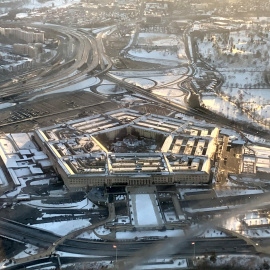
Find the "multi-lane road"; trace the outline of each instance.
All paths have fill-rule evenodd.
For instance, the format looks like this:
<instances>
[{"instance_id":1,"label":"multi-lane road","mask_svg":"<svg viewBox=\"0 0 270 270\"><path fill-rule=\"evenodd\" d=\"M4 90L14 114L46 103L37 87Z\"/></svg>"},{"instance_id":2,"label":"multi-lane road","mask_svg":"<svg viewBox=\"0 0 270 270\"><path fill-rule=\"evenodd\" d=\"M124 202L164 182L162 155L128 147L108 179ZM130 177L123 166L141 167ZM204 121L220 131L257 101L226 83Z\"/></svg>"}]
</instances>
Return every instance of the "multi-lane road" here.
<instances>
[{"instance_id":1,"label":"multi-lane road","mask_svg":"<svg viewBox=\"0 0 270 270\"><path fill-rule=\"evenodd\" d=\"M99 65L99 56L96 39L82 31L75 29L62 26L50 25L43 26L40 25L41 28L47 30L52 30L60 35L59 41L60 41L57 54L52 60L43 66L36 69L22 76L18 76L18 80L5 82L0 85L1 90L0 95L0 99L6 99L11 97L15 98L20 98L23 94L40 93L52 91L78 83L83 80L87 79L87 75Z\"/></svg>"},{"instance_id":2,"label":"multi-lane road","mask_svg":"<svg viewBox=\"0 0 270 270\"><path fill-rule=\"evenodd\" d=\"M38 69L29 74L25 83L20 82L13 84L6 82L0 86L1 88L0 98L7 98L12 96L18 98L24 98L23 94L31 95L34 91L44 92L56 90L79 82L84 79L96 68L100 69L99 73L95 74L105 74L111 67L111 63L105 53L102 41L102 33L99 33L96 38L92 37L83 31L62 26L42 26L49 29L53 27L54 31L62 33L61 41L59 46L60 50L54 60L53 65L48 65ZM76 254L100 256L101 254L111 260L115 257L115 251L112 245L117 244L119 257L129 257L144 249L146 250L155 245L160 243L160 241L130 241L116 242L94 241L78 239L66 239L56 247L56 251L68 252ZM218 254L229 254L233 253L248 254L254 254L255 250L253 246L247 245L245 241L232 237L224 238L196 238L184 243L179 239L179 246L176 245L173 251L169 249L163 256L169 256L174 255L186 257L194 255L194 247L190 242L196 242L196 254L199 255L214 251ZM21 224L2 219L0 221L0 234L5 237L37 246L43 249L48 249L59 240L59 236L52 233ZM128 90L144 95L154 101L175 111L203 118L212 122L226 125L230 125L231 121L203 109L196 109L172 103L166 99L155 95L149 91L107 74L105 78L115 83L123 86ZM45 259L29 262L24 266L47 262L53 265L58 263L56 258ZM66 46L71 46L73 51L67 56L63 56ZM247 133L253 133L248 127L241 126ZM183 76L191 76L190 71L191 67ZM13 266L8 269L21 269Z\"/></svg>"},{"instance_id":3,"label":"multi-lane road","mask_svg":"<svg viewBox=\"0 0 270 270\"><path fill-rule=\"evenodd\" d=\"M118 242L102 241L97 241L82 239L66 239L63 243L57 246L56 251L61 252L65 252L73 254L77 254L95 256L103 256L110 260L114 259L115 253L113 245L117 245L118 253L119 258L134 256L142 250L146 251L152 248L156 245L165 245L167 240L131 241L122 241ZM218 238L192 238L185 242L181 241L181 237L179 237L179 244L176 244L173 249L168 249L163 253L164 257L169 256L190 257L194 256L194 246L190 243L195 242L196 244L196 255L203 255L207 253L215 252L217 254L229 254L233 253L242 254L254 254L255 250L253 246L247 245L245 241L234 237ZM3 219L1 219L0 222L1 235L15 240L28 243L39 246L41 248L46 249L58 240L59 236L47 231L37 229L18 223ZM38 260L32 262L33 265L41 262ZM8 269L17 269L12 267ZM28 261L26 265L30 265Z\"/></svg>"}]
</instances>

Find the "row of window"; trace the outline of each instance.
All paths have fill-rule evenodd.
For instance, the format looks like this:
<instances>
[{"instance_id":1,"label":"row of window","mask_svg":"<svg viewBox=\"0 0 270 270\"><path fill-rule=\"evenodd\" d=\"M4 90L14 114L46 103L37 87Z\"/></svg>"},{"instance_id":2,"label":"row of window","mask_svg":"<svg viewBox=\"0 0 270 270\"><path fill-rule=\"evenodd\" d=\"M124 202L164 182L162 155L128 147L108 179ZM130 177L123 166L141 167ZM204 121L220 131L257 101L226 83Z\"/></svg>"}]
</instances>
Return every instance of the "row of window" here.
<instances>
[{"instance_id":1,"label":"row of window","mask_svg":"<svg viewBox=\"0 0 270 270\"><path fill-rule=\"evenodd\" d=\"M105 178L101 179L82 178L78 179L69 179L69 184L72 185L85 185L83 186L90 185L94 185L99 186L97 185L103 186L106 182L106 184L110 185L114 183L119 183L126 184L128 181L128 184L136 184L145 185L153 183L163 183L174 182L172 181L178 182L189 183L193 181L193 183L200 181L200 183L203 183L208 181L208 177L204 175L200 176L196 175L198 176L179 176L174 178L174 179L166 177L157 178L139 179L131 179L133 178L127 179L122 178L108 179Z\"/></svg>"}]
</instances>

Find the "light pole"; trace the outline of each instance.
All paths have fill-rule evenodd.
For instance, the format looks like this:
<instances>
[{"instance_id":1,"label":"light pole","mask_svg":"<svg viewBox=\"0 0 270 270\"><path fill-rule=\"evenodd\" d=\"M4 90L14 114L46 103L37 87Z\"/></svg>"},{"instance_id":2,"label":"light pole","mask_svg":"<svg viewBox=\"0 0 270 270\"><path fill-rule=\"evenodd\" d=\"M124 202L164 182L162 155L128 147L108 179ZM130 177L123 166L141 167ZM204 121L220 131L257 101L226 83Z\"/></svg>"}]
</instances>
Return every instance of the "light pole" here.
<instances>
[{"instance_id":1,"label":"light pole","mask_svg":"<svg viewBox=\"0 0 270 270\"><path fill-rule=\"evenodd\" d=\"M114 247L116 251L116 256L115 257L116 259L115 260L117 264L117 246L115 245L113 245L113 249Z\"/></svg>"},{"instance_id":2,"label":"light pole","mask_svg":"<svg viewBox=\"0 0 270 270\"><path fill-rule=\"evenodd\" d=\"M194 261L196 257L195 250L195 246L196 246L195 242L190 243L193 245L194 249L193 251L194 259Z\"/></svg>"}]
</instances>

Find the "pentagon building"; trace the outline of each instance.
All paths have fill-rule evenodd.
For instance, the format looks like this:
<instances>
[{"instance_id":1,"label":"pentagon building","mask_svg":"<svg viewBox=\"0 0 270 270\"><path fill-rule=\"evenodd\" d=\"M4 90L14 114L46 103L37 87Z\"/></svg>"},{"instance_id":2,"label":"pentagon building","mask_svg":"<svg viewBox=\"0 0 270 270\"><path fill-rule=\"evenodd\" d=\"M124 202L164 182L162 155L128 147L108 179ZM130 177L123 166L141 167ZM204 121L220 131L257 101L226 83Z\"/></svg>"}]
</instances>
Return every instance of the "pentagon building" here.
<instances>
[{"instance_id":1,"label":"pentagon building","mask_svg":"<svg viewBox=\"0 0 270 270\"><path fill-rule=\"evenodd\" d=\"M197 124L182 120L163 116L143 113L127 109L124 109L96 115L65 123L35 130L34 135L36 141L42 149L49 157L55 169L61 176L66 186L71 190L83 190L93 186L168 184L180 183L185 184L201 184L210 182L210 173L214 155L216 151L219 129L215 127Z\"/></svg>"}]
</instances>

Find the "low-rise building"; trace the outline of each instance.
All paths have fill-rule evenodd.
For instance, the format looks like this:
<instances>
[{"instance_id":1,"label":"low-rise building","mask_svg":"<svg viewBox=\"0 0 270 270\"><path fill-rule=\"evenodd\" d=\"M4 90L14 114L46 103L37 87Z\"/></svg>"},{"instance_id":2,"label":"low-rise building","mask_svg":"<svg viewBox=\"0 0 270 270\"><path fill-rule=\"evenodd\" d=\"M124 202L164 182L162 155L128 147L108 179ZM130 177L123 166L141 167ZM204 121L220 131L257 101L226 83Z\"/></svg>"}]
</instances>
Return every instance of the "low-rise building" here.
<instances>
[{"instance_id":1,"label":"low-rise building","mask_svg":"<svg viewBox=\"0 0 270 270\"><path fill-rule=\"evenodd\" d=\"M0 27L0 34L7 37L11 38L14 37L23 40L28 43L44 43L45 39L45 33L42 31L38 31L32 28L28 29L14 28L4 28Z\"/></svg>"},{"instance_id":2,"label":"low-rise building","mask_svg":"<svg viewBox=\"0 0 270 270\"><path fill-rule=\"evenodd\" d=\"M29 44L19 44L17 43L13 45L13 52L16 54L22 55L26 55L32 58L36 58L40 52L41 53L43 50L42 45L41 43Z\"/></svg>"},{"instance_id":3,"label":"low-rise building","mask_svg":"<svg viewBox=\"0 0 270 270\"><path fill-rule=\"evenodd\" d=\"M37 129L34 133L35 139L38 144L49 157L55 169L61 176L68 188L72 190L83 190L93 186L169 184L179 183L188 184L204 184L209 182L213 156L216 151L216 144L220 129L212 126L198 125L181 120L158 115L146 114L131 110L125 109L97 115L69 122L66 124Z\"/></svg>"}]
</instances>

